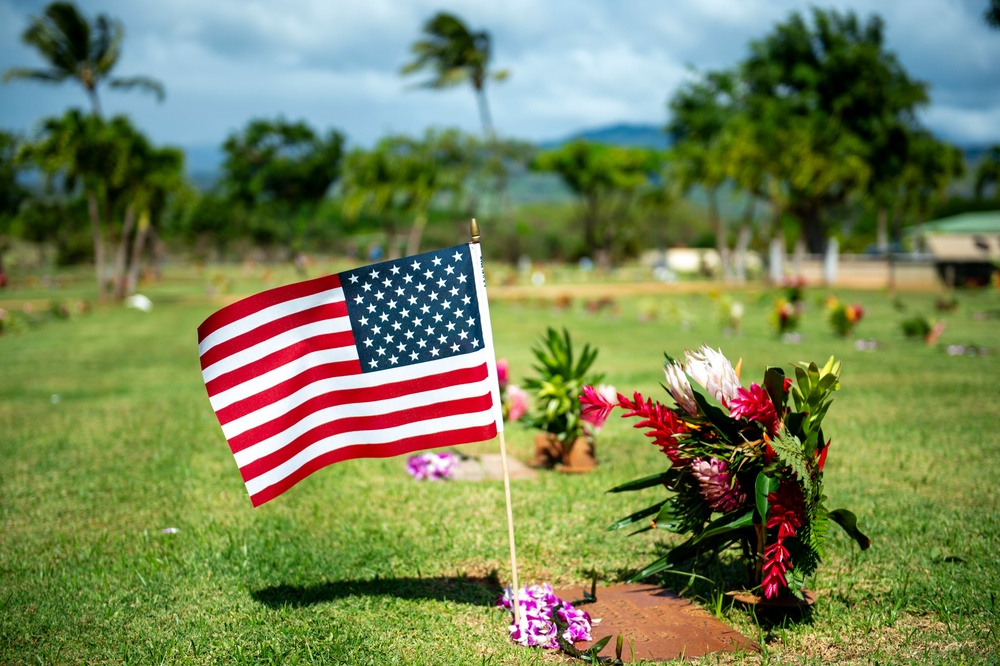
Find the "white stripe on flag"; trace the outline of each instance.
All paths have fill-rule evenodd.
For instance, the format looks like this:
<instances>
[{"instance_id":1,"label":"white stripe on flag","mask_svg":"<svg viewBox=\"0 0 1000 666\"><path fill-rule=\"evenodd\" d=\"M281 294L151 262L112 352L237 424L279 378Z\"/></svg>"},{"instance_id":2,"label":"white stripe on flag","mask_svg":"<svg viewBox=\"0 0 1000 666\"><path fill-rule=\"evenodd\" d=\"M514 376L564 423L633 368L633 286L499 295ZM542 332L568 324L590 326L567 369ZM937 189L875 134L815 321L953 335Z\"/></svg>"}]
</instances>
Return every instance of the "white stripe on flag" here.
<instances>
[{"instance_id":1,"label":"white stripe on flag","mask_svg":"<svg viewBox=\"0 0 1000 666\"><path fill-rule=\"evenodd\" d=\"M264 405L257 409L222 426L227 440L246 431L275 419L313 398L334 391L376 387L390 383L422 378L445 372L476 367L484 363L489 355L482 350L473 353L450 359L444 359L375 373L361 374L323 379L308 385L283 399ZM486 394L487 388L478 393L455 394L455 398ZM242 388L248 384L256 383L256 379L233 388ZM386 409L379 413L395 411L397 409ZM416 404L430 404L423 400ZM354 359L358 355L354 351Z\"/></svg>"},{"instance_id":2,"label":"white stripe on flag","mask_svg":"<svg viewBox=\"0 0 1000 666\"><path fill-rule=\"evenodd\" d=\"M363 403L353 403L325 408L311 413L285 430L235 453L236 462L240 467L279 450L314 428L346 418L377 416L470 397L484 395L490 391L490 377L479 382L440 388L398 397ZM266 411L271 418L253 418L253 424L244 417L223 427L227 440L280 416L279 412L268 407L247 416L256 417ZM239 425L230 432L228 426Z\"/></svg>"},{"instance_id":3,"label":"white stripe on flag","mask_svg":"<svg viewBox=\"0 0 1000 666\"><path fill-rule=\"evenodd\" d=\"M325 320L304 325L281 333L250 347L225 357L203 370L203 376L206 383L224 374L256 362L270 354L318 335L342 332L351 329L349 318L345 317Z\"/></svg>"},{"instance_id":4,"label":"white stripe on flag","mask_svg":"<svg viewBox=\"0 0 1000 666\"><path fill-rule=\"evenodd\" d=\"M205 337L199 344L199 355L203 355L207 351L217 345L239 336L250 330L285 316L320 306L344 301L343 289L339 287L308 296L279 303L268 307L221 327Z\"/></svg>"},{"instance_id":5,"label":"white stripe on flag","mask_svg":"<svg viewBox=\"0 0 1000 666\"><path fill-rule=\"evenodd\" d=\"M486 426L493 422L494 416L492 409L481 412L437 418L380 430L354 431L340 434L318 441L285 462L246 482L249 494L253 495L282 480L316 457L347 446L385 443L404 438L433 434L475 426Z\"/></svg>"},{"instance_id":6,"label":"white stripe on flag","mask_svg":"<svg viewBox=\"0 0 1000 666\"><path fill-rule=\"evenodd\" d=\"M209 397L213 408L217 412L224 408L272 388L308 370L321 365L359 359L356 348L352 346L339 347L341 348L325 349L307 354L281 366ZM341 380L345 378L335 378Z\"/></svg>"}]
</instances>

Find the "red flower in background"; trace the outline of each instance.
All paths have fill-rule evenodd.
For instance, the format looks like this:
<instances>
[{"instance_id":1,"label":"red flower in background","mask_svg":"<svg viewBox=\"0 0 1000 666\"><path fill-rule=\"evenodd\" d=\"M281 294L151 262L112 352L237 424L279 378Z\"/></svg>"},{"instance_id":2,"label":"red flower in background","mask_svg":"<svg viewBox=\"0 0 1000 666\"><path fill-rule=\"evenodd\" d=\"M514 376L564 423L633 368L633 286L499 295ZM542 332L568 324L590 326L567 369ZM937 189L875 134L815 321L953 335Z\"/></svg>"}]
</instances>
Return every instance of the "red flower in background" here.
<instances>
[{"instance_id":1,"label":"red flower in background","mask_svg":"<svg viewBox=\"0 0 1000 666\"><path fill-rule=\"evenodd\" d=\"M595 428L599 428L603 426L616 404L611 401L597 389L592 386L584 386L580 399L582 405L581 416L582 420L590 424Z\"/></svg>"}]
</instances>

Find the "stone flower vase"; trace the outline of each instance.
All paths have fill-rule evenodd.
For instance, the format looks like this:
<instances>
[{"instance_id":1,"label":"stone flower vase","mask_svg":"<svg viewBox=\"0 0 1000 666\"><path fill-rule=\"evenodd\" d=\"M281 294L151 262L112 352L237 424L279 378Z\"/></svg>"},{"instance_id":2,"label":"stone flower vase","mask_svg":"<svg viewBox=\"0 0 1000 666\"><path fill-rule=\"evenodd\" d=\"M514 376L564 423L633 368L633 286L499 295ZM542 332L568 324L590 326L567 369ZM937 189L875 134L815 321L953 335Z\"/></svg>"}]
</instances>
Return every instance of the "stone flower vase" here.
<instances>
[{"instance_id":1,"label":"stone flower vase","mask_svg":"<svg viewBox=\"0 0 1000 666\"><path fill-rule=\"evenodd\" d=\"M530 463L532 467L549 469L556 468L564 472L588 472L593 470L596 466L595 448L592 442L586 438L580 436L567 448L553 433L539 432L535 434L535 457Z\"/></svg>"}]
</instances>

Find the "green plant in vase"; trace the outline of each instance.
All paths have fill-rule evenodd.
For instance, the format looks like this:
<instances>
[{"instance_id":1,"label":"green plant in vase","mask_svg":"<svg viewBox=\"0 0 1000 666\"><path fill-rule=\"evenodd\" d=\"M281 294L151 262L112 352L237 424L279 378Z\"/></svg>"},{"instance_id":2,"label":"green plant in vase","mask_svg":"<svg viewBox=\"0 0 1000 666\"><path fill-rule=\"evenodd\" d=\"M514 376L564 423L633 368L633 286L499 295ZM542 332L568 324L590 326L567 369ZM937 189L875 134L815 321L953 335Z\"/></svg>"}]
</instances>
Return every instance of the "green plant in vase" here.
<instances>
[{"instance_id":1,"label":"green plant in vase","mask_svg":"<svg viewBox=\"0 0 1000 666\"><path fill-rule=\"evenodd\" d=\"M532 350L536 360L533 366L536 375L525 380L524 387L533 397L533 409L525 420L528 425L542 431L536 435L536 454L532 462L533 466L550 468L560 464L567 470L586 471L595 467L593 440L585 437L581 400L585 387L598 383L602 376L590 373L598 351L586 343L576 354L568 330L563 329L561 334L549 327L543 338Z\"/></svg>"}]
</instances>

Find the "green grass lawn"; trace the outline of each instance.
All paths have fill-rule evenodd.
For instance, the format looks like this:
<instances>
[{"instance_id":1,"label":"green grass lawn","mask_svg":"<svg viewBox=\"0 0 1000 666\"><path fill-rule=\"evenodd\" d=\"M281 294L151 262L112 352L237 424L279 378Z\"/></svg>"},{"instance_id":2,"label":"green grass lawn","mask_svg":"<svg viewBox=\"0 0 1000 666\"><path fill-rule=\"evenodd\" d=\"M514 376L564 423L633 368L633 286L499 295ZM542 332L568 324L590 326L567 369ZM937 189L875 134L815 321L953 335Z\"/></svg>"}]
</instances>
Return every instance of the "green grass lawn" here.
<instances>
[{"instance_id":1,"label":"green grass lawn","mask_svg":"<svg viewBox=\"0 0 1000 666\"><path fill-rule=\"evenodd\" d=\"M491 604L510 576L501 483L416 483L405 474L405 458L349 461L321 470L273 502L254 510L206 396L198 365L196 326L223 303L204 294L219 273L184 271L145 291L157 305L151 313L106 307L70 321L49 320L0 342L0 663L201 663L500 664L563 663L559 656L513 646L505 636L506 616ZM955 356L902 338L898 313L883 293L837 293L866 307L857 337L877 339L879 350L867 353L828 332L819 304L826 291L808 291L800 344L783 344L767 327L771 294L763 289L734 294L747 307L741 335L724 335L709 295L618 298L618 313L588 314L579 298L566 310L536 301L491 303L497 354L510 360L515 383L530 372L530 346L547 326L567 326L576 340L600 347L597 366L621 392L639 390L661 398L661 355L708 343L744 360L744 382L759 380L765 366L838 356L843 361L842 386L824 426L833 441L825 475L828 506L853 508L874 544L864 553L833 527L826 560L809 586L820 594L810 621L759 624L748 610L721 603L721 618L765 646L764 654L708 657L706 663L998 663L1000 568L1000 386L1000 320L972 316L1000 307L997 293L960 294L960 310L948 316L942 344L985 344L994 353L979 357ZM542 474L537 480L515 482L512 487L521 583L586 584L593 571L605 582L616 582L663 551L672 534L607 532L605 525L656 500L656 490L608 496L608 487L664 469L665 458L629 422L613 417L598 441L599 470L589 475ZM531 458L531 431L511 423L506 441L513 456ZM84 286L0 294L1 298L45 299L86 293ZM235 272L225 288L242 295L264 287L257 273ZM683 592L714 611L721 589L701 584ZM907 308L933 314L934 294L903 294ZM469 454L497 451L494 442L461 447ZM640 314L655 310L660 317L640 323ZM662 581L680 591L687 579Z\"/></svg>"}]
</instances>

